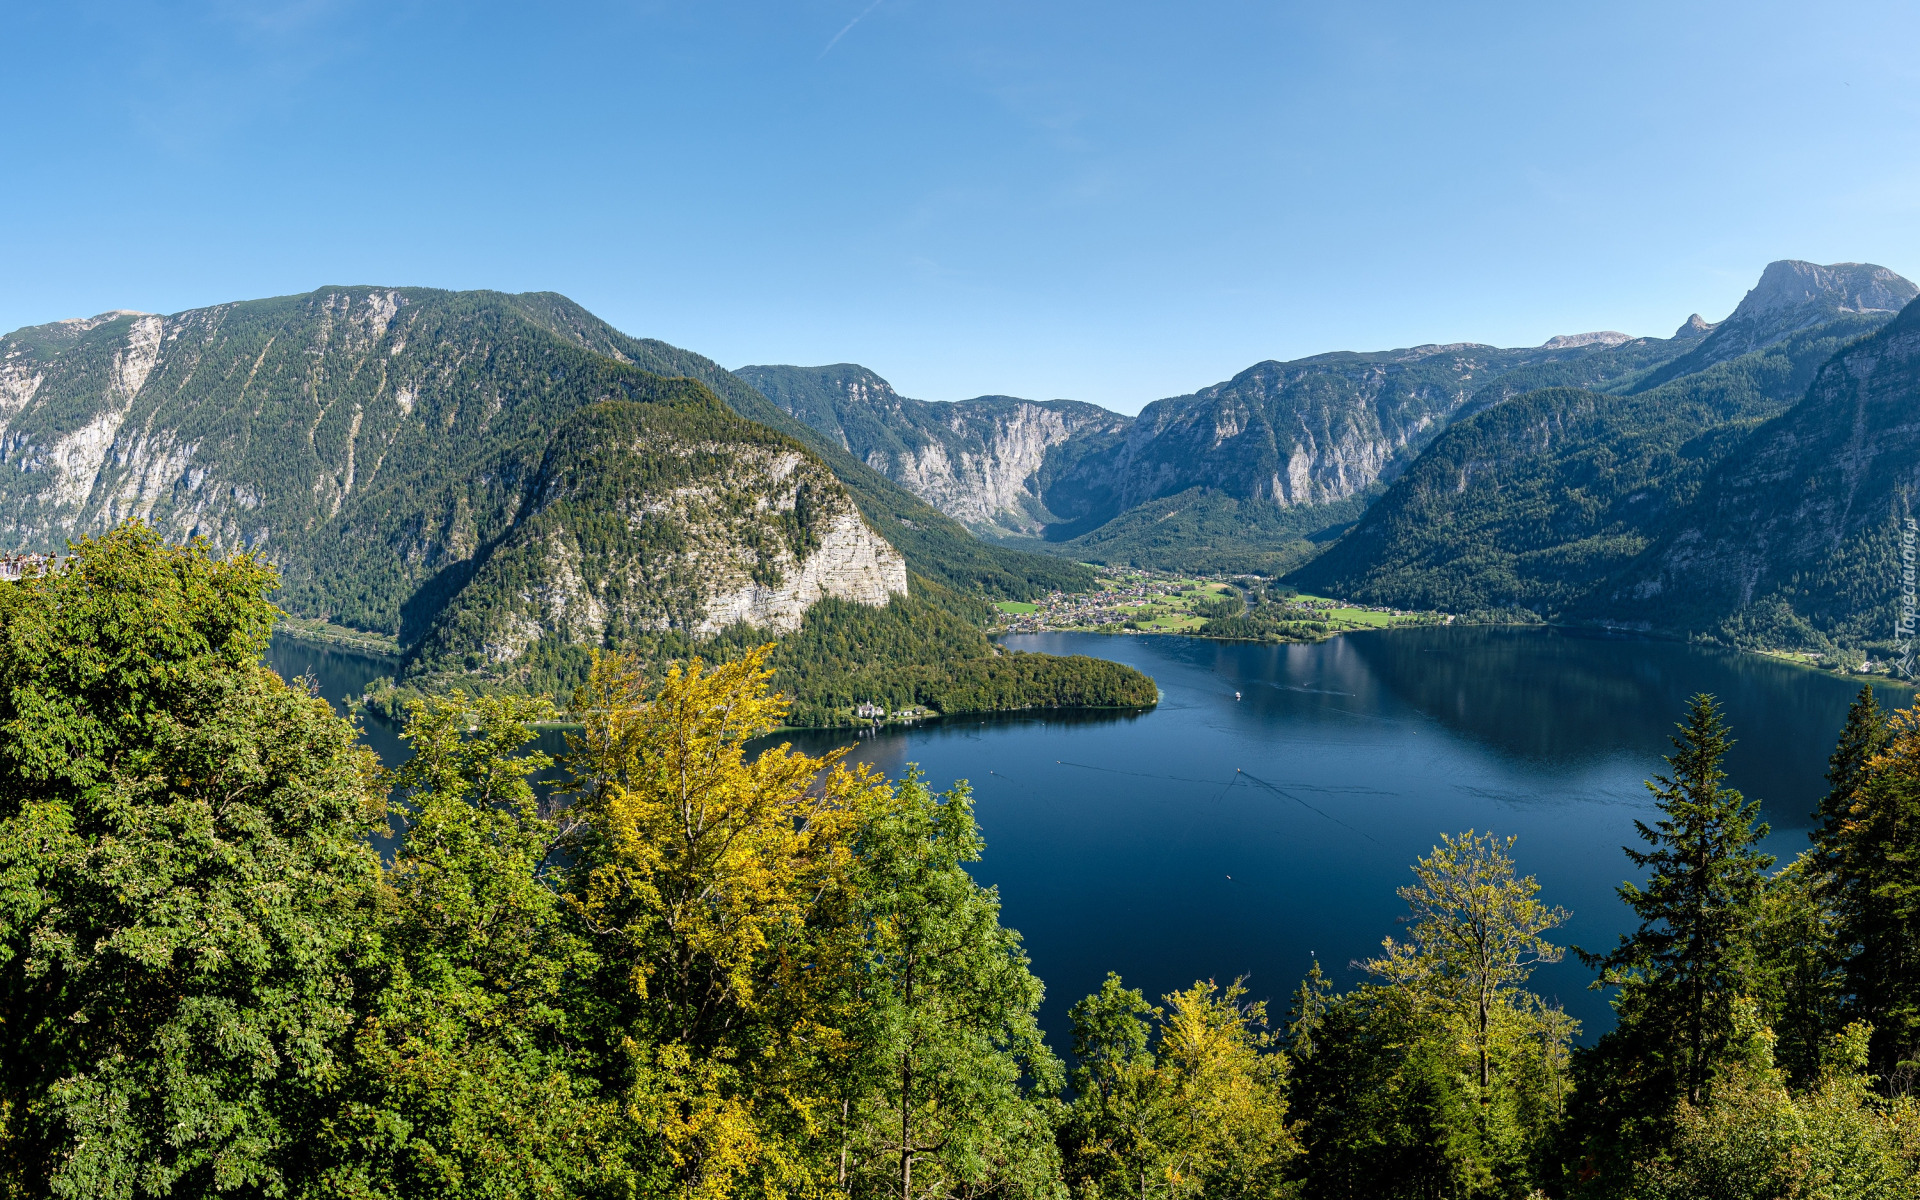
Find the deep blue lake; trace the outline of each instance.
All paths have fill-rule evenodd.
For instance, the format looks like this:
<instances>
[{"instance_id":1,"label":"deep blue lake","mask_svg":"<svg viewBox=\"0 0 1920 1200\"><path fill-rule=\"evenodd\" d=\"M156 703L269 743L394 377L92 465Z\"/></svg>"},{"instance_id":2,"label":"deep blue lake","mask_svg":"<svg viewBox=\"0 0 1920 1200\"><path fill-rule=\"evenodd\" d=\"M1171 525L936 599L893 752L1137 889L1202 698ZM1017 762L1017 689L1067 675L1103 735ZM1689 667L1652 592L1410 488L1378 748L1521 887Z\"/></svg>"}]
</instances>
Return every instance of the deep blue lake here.
<instances>
[{"instance_id":1,"label":"deep blue lake","mask_svg":"<svg viewBox=\"0 0 1920 1200\"><path fill-rule=\"evenodd\" d=\"M1262 646L1160 636L1032 635L1008 639L1011 648L1094 655L1134 665L1157 679L1163 703L1144 715L1076 714L940 721L858 739L854 756L896 775L915 762L936 786L969 779L989 849L975 876L1001 889L1006 923L1020 930L1048 991L1043 1017L1057 1051L1069 1045L1066 1008L1114 969L1153 997L1205 978L1247 977L1254 996L1270 998L1276 1018L1314 955L1343 986L1360 977L1348 964L1375 951L1405 908L1394 892L1441 833L1472 829L1516 836L1519 867L1540 879L1543 899L1574 911L1560 942L1606 947L1631 924L1613 889L1632 872L1620 849L1653 810L1643 782L1658 770L1687 696L1704 690L1720 696L1739 742L1728 760L1732 785L1761 800L1774 830L1768 847L1784 860L1803 849L1824 769L1857 683L1765 660L1676 644L1521 628L1419 628L1349 635L1311 646ZM269 658L284 675L311 671L336 702L393 668L387 661L279 640ZM1537 972L1534 985L1586 1022L1588 1037L1611 1022L1603 996L1586 989L1591 975L1572 958ZM390 726L369 720L365 737L391 763L402 749ZM843 734L805 733L790 740L813 753L854 740ZM1907 704L1909 692L1896 689L1882 703Z\"/></svg>"}]
</instances>

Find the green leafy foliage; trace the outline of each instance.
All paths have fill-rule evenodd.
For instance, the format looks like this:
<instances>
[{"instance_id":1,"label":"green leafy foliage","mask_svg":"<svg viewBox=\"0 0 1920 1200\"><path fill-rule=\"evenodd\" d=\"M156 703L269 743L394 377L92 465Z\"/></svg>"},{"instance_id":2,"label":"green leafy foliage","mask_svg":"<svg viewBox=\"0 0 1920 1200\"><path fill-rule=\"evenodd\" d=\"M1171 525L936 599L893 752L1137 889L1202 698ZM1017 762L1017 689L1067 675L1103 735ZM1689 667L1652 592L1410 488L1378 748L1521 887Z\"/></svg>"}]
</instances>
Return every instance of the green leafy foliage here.
<instances>
[{"instance_id":1,"label":"green leafy foliage","mask_svg":"<svg viewBox=\"0 0 1920 1200\"><path fill-rule=\"evenodd\" d=\"M405 823L405 842L388 871L373 918L374 944L357 965L361 996L348 1069L325 1130L315 1189L319 1195L350 1197L493 1197L618 1193L635 1182L620 1148L628 1135L620 1108L603 1094L593 1069L591 1022L583 1021L572 979L596 966L586 942L566 917L563 872L552 857L562 827L541 812L527 777L552 765L547 755L520 752L533 735L527 724L552 715L547 702L517 696L475 697L459 692L412 704L405 734L414 755L392 777Z\"/></svg>"},{"instance_id":2,"label":"green leafy foliage","mask_svg":"<svg viewBox=\"0 0 1920 1200\"><path fill-rule=\"evenodd\" d=\"M975 883L964 865L979 860L983 847L964 783L936 797L912 771L898 786L894 802L862 831L858 845L861 920L870 932L862 982L862 1049L857 1068L868 1080L864 1098L850 1117L853 1132L848 1186L858 1193L909 1196L993 1191L1018 1197L1056 1194L1059 1169L1049 1094L1059 1087L1060 1066L1047 1049L1035 1016L1044 988L1031 973L1017 934L1000 926L998 894Z\"/></svg>"},{"instance_id":3,"label":"green leafy foliage","mask_svg":"<svg viewBox=\"0 0 1920 1200\"><path fill-rule=\"evenodd\" d=\"M91 1198L226 1192L283 1195L325 1098L347 1069L341 1052L357 998L347 969L367 936L364 912L377 884L377 859L363 840L382 807L375 760L323 701L258 665L273 622L273 571L251 558L218 559L203 542L175 548L139 526L78 543L63 570L0 587L0 1081L0 1159L13 1186L31 1194Z\"/></svg>"},{"instance_id":4,"label":"green leafy foliage","mask_svg":"<svg viewBox=\"0 0 1920 1200\"><path fill-rule=\"evenodd\" d=\"M1570 1090L1566 1056L1578 1024L1524 988L1534 964L1558 960L1561 951L1542 937L1569 915L1538 901L1536 881L1515 874L1510 840L1469 833L1447 838L1413 867L1417 882L1400 890L1410 909L1407 940L1386 939L1382 956L1365 964L1377 981L1336 998L1317 964L1298 992L1289 1028L1297 1077L1295 1100L1306 1146L1306 1196L1515 1195L1552 1177L1550 1153Z\"/></svg>"},{"instance_id":5,"label":"green leafy foliage","mask_svg":"<svg viewBox=\"0 0 1920 1200\"><path fill-rule=\"evenodd\" d=\"M1209 981L1165 997L1167 1008L1147 1005L1139 990L1125 988L1118 976L1110 973L1101 990L1073 1006L1077 1095L1061 1131L1068 1181L1078 1197L1282 1196L1293 1193L1288 1174L1300 1149L1287 1115L1288 1060L1267 1028L1264 1003L1246 1001L1242 980L1222 988Z\"/></svg>"}]
</instances>

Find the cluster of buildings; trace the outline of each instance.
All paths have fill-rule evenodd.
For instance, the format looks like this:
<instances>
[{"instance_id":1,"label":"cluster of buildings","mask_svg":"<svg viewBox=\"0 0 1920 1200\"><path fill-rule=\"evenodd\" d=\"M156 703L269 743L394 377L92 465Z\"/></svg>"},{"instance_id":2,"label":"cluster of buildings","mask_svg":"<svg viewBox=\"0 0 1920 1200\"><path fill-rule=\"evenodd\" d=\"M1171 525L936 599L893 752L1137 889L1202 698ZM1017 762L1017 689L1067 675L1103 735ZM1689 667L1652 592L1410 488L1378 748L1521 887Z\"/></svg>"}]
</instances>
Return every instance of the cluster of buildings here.
<instances>
[{"instance_id":1,"label":"cluster of buildings","mask_svg":"<svg viewBox=\"0 0 1920 1200\"><path fill-rule=\"evenodd\" d=\"M854 707L854 714L858 719L871 721L877 724L888 720L890 715L886 705L870 702L862 702ZM918 706L910 706L891 712L891 718L896 721L921 719L935 714L930 709Z\"/></svg>"},{"instance_id":2,"label":"cluster of buildings","mask_svg":"<svg viewBox=\"0 0 1920 1200\"><path fill-rule=\"evenodd\" d=\"M1157 597L1180 595L1184 589L1184 581L1132 577L1107 590L1083 594L1051 593L1037 602L1038 612L1010 615L1004 628L1010 632L1037 632L1052 629L1116 625L1138 615L1137 610Z\"/></svg>"}]
</instances>

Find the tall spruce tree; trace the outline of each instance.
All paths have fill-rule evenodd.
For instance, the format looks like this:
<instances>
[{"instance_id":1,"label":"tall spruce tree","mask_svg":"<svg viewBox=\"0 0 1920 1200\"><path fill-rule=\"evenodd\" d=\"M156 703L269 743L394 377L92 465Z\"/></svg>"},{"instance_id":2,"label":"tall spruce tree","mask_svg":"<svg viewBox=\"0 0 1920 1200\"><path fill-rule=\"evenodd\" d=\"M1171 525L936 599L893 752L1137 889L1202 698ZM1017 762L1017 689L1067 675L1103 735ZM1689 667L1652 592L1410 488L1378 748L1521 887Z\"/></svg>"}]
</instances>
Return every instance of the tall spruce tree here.
<instances>
[{"instance_id":1,"label":"tall spruce tree","mask_svg":"<svg viewBox=\"0 0 1920 1200\"><path fill-rule=\"evenodd\" d=\"M1857 1005L1841 1003L1848 989L1848 975L1861 967L1856 937L1865 932L1859 919L1875 906L1870 893L1873 852L1860 839L1859 802L1891 733L1872 686L1866 684L1850 706L1825 776L1829 786L1813 812L1815 826L1808 835L1813 847L1768 881L1758 938L1761 983L1756 993L1763 1015L1778 1038L1775 1059L1795 1083L1808 1083L1822 1068L1823 1044L1857 1013Z\"/></svg>"},{"instance_id":2,"label":"tall spruce tree","mask_svg":"<svg viewBox=\"0 0 1920 1200\"><path fill-rule=\"evenodd\" d=\"M1645 888L1624 882L1618 892L1640 920L1639 927L1606 956L1582 955L1602 972L1596 985L1621 988L1615 1004L1621 1023L1611 1035L1695 1105L1703 1102L1719 1062L1728 1054L1734 1038L1736 1006L1755 983L1755 933L1766 872L1775 859L1755 848L1770 830L1758 817L1759 803L1724 785L1723 758L1732 744L1730 732L1712 695L1694 695L1668 758L1671 774L1647 783L1664 815L1652 826L1635 821L1648 850L1624 849L1632 864L1650 872Z\"/></svg>"},{"instance_id":3,"label":"tall spruce tree","mask_svg":"<svg viewBox=\"0 0 1920 1200\"><path fill-rule=\"evenodd\" d=\"M1855 783L1844 819L1838 823L1828 855L1828 886L1850 1017L1873 1025L1869 1065L1891 1091L1907 1091L1920 1071L1920 711L1909 709L1895 713L1887 724L1884 742Z\"/></svg>"},{"instance_id":4,"label":"tall spruce tree","mask_svg":"<svg viewBox=\"0 0 1920 1200\"><path fill-rule=\"evenodd\" d=\"M1808 835L1815 847L1815 867L1822 875L1841 876L1848 870L1844 861L1849 845L1845 830L1860 788L1870 776L1872 760L1885 748L1889 735L1886 716L1879 707L1871 684L1863 685L1849 710L1825 777L1830 787L1814 813L1817 825Z\"/></svg>"}]
</instances>

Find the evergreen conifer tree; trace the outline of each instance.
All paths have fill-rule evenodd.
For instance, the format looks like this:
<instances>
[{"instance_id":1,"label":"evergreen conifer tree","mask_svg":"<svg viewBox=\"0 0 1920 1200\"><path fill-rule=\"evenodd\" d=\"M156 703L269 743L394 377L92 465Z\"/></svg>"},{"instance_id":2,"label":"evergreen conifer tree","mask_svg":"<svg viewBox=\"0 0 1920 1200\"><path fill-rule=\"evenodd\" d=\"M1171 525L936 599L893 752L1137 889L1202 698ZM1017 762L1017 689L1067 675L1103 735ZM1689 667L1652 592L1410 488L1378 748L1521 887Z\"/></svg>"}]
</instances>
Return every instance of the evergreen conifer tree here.
<instances>
[{"instance_id":1,"label":"evergreen conifer tree","mask_svg":"<svg viewBox=\"0 0 1920 1200\"><path fill-rule=\"evenodd\" d=\"M1808 836L1815 846L1816 868L1828 877L1844 874L1847 848L1845 829L1859 790L1869 777L1872 760L1886 745L1889 735L1886 716L1880 709L1871 684L1864 685L1848 711L1846 722L1830 760L1826 778L1830 786L1813 815L1818 823Z\"/></svg>"},{"instance_id":2,"label":"evergreen conifer tree","mask_svg":"<svg viewBox=\"0 0 1920 1200\"><path fill-rule=\"evenodd\" d=\"M1873 1026L1869 1066L1895 1092L1907 1089L1920 1064L1920 962L1920 710L1898 711L1888 723L1884 743L1853 787L1850 804L1833 837L1828 882L1850 1016Z\"/></svg>"},{"instance_id":3,"label":"evergreen conifer tree","mask_svg":"<svg viewBox=\"0 0 1920 1200\"><path fill-rule=\"evenodd\" d=\"M1676 1092L1696 1104L1703 1103L1718 1064L1729 1051L1735 1032L1736 1005L1755 985L1755 931L1766 871L1775 860L1756 848L1770 829L1757 820L1759 804L1725 785L1724 756L1732 744L1728 728L1712 695L1694 695L1668 758L1671 776L1658 776L1647 785L1664 815L1652 826L1635 821L1647 851L1624 850L1633 865L1651 872L1645 888L1624 882L1618 892L1640 920L1639 927L1606 956L1582 955L1602 972L1596 986L1619 986L1620 1026L1611 1036L1628 1044L1629 1056L1643 1060Z\"/></svg>"}]
</instances>

